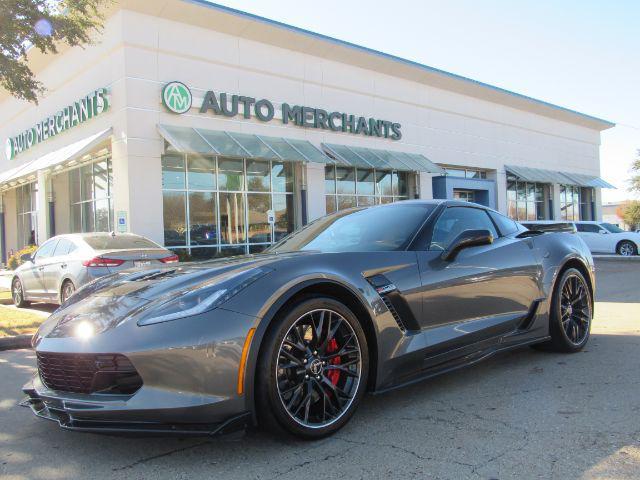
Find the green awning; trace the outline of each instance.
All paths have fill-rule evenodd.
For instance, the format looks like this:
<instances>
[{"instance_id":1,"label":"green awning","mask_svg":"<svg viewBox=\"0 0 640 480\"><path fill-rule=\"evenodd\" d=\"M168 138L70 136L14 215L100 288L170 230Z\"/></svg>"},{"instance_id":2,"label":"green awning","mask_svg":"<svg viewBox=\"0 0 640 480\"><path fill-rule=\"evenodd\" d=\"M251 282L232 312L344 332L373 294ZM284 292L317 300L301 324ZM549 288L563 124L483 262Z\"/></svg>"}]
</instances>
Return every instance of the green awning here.
<instances>
[{"instance_id":1,"label":"green awning","mask_svg":"<svg viewBox=\"0 0 640 480\"><path fill-rule=\"evenodd\" d=\"M522 180L531 182L546 183L553 183L586 187L609 188L615 189L615 187L599 177L595 176L542 169L521 166L505 165L505 170Z\"/></svg>"},{"instance_id":2,"label":"green awning","mask_svg":"<svg viewBox=\"0 0 640 480\"><path fill-rule=\"evenodd\" d=\"M322 143L323 149L327 155L342 164L363 168L388 169L404 171L414 171L440 174L444 174L444 170L420 154L352 146Z\"/></svg>"},{"instance_id":3,"label":"green awning","mask_svg":"<svg viewBox=\"0 0 640 480\"><path fill-rule=\"evenodd\" d=\"M326 163L336 163L306 140L302 140L242 133L165 125L158 125L158 131L171 146L181 153L191 153L255 158L273 160Z\"/></svg>"}]
</instances>

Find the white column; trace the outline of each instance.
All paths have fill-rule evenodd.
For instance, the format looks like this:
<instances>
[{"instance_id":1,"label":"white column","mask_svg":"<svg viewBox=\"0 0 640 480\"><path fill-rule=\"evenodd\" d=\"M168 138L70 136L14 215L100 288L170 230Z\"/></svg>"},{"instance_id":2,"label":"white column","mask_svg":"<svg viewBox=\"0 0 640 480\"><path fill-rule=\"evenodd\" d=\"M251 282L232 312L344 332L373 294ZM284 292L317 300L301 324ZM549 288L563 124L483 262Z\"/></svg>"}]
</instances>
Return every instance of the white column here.
<instances>
[{"instance_id":1,"label":"white column","mask_svg":"<svg viewBox=\"0 0 640 480\"><path fill-rule=\"evenodd\" d=\"M309 222L326 214L325 188L324 184L325 180L325 165L318 163L308 163L302 168L306 168L307 198L307 219Z\"/></svg>"},{"instance_id":2,"label":"white column","mask_svg":"<svg viewBox=\"0 0 640 480\"><path fill-rule=\"evenodd\" d=\"M560 220L561 218L560 192L560 184L552 184L552 193L553 207L552 218L555 220Z\"/></svg>"},{"instance_id":3,"label":"white column","mask_svg":"<svg viewBox=\"0 0 640 480\"><path fill-rule=\"evenodd\" d=\"M433 199L433 185L432 181L433 175L427 172L419 172L418 176L419 194L419 199L425 199L429 200Z\"/></svg>"},{"instance_id":4,"label":"white column","mask_svg":"<svg viewBox=\"0 0 640 480\"><path fill-rule=\"evenodd\" d=\"M496 196L497 198L495 200L496 210L505 215L508 215L507 194L507 176L506 171L497 171L495 174Z\"/></svg>"},{"instance_id":5,"label":"white column","mask_svg":"<svg viewBox=\"0 0 640 480\"><path fill-rule=\"evenodd\" d=\"M594 205L594 214L595 216L594 220L598 221L602 221L602 193L601 188L594 188L594 199L593 197Z\"/></svg>"},{"instance_id":6,"label":"white column","mask_svg":"<svg viewBox=\"0 0 640 480\"><path fill-rule=\"evenodd\" d=\"M50 191L49 193L50 184L48 180L48 174L42 171L38 171L37 176L37 184L36 203L37 215L36 238L36 242L40 245L49 238L49 228L50 224L49 213L49 201Z\"/></svg>"}]
</instances>

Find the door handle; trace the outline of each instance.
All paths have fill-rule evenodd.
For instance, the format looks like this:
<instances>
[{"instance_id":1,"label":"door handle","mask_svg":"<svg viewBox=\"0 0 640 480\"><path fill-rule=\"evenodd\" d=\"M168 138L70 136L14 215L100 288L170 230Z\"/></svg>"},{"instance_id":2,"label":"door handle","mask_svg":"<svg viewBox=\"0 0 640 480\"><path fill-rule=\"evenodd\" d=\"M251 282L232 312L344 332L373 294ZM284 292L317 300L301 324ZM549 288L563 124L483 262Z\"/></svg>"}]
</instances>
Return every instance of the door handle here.
<instances>
[{"instance_id":1,"label":"door handle","mask_svg":"<svg viewBox=\"0 0 640 480\"><path fill-rule=\"evenodd\" d=\"M67 264L61 264L61 268L67 268Z\"/></svg>"}]
</instances>

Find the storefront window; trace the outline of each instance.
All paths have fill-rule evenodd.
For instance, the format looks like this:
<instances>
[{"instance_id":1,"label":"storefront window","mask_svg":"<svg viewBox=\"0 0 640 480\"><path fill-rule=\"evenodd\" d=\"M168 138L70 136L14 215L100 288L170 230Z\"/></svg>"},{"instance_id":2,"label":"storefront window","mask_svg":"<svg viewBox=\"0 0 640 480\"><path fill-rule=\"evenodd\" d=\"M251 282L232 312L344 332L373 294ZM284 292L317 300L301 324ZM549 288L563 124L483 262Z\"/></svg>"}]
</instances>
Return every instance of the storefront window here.
<instances>
[{"instance_id":1,"label":"storefront window","mask_svg":"<svg viewBox=\"0 0 640 480\"><path fill-rule=\"evenodd\" d=\"M541 220L548 219L544 198L544 193L545 185L543 184L522 181L512 176L508 176L507 181L507 206L508 216L513 219L520 221L533 220Z\"/></svg>"},{"instance_id":2,"label":"storefront window","mask_svg":"<svg viewBox=\"0 0 640 480\"><path fill-rule=\"evenodd\" d=\"M473 179L486 179L486 171L477 169L469 168L465 168L445 167L445 174L449 176L455 177L459 177Z\"/></svg>"},{"instance_id":3,"label":"storefront window","mask_svg":"<svg viewBox=\"0 0 640 480\"><path fill-rule=\"evenodd\" d=\"M571 220L575 221L580 220L580 188L576 186L562 185L560 187L560 202L561 220Z\"/></svg>"},{"instance_id":4,"label":"storefront window","mask_svg":"<svg viewBox=\"0 0 640 480\"><path fill-rule=\"evenodd\" d=\"M182 251L194 259L200 259L260 252L292 231L294 227L293 188L293 165L289 162L194 155L164 155L162 159L163 181L165 245L178 252ZM274 216L274 224L269 223L270 210Z\"/></svg>"},{"instance_id":5,"label":"storefront window","mask_svg":"<svg viewBox=\"0 0 640 480\"><path fill-rule=\"evenodd\" d=\"M96 162L89 163L68 172L70 200L70 216L71 232L75 233L104 231L108 232L114 230L113 219L112 187L113 183L111 162L110 157Z\"/></svg>"},{"instance_id":6,"label":"storefront window","mask_svg":"<svg viewBox=\"0 0 640 480\"><path fill-rule=\"evenodd\" d=\"M36 193L37 191L36 183L27 183L16 188L17 214L17 237L19 248L30 245L34 245L38 242L36 233L37 225Z\"/></svg>"},{"instance_id":7,"label":"storefront window","mask_svg":"<svg viewBox=\"0 0 640 480\"><path fill-rule=\"evenodd\" d=\"M358 206L369 206L401 200L408 198L408 172L384 171L346 167L326 166L325 171L325 188L326 212L329 213Z\"/></svg>"}]
</instances>

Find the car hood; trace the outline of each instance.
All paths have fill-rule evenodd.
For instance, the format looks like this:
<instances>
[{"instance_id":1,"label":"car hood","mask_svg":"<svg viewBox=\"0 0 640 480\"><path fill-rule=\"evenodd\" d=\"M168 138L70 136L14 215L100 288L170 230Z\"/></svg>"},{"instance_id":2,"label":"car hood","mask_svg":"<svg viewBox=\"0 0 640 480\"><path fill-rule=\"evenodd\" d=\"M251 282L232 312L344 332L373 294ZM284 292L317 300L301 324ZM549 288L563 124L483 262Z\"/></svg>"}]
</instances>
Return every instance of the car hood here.
<instances>
[{"instance_id":1,"label":"car hood","mask_svg":"<svg viewBox=\"0 0 640 480\"><path fill-rule=\"evenodd\" d=\"M36 337L70 337L79 322L86 321L91 323L96 333L104 332L135 316L135 313L154 301L196 288L203 284L211 285L217 282L221 284L235 275L261 268L266 273L275 270L279 261L296 256L308 255L312 252L297 252L284 254L266 254L228 258L198 263L180 264L159 268L150 268L124 271L98 279L79 290L66 302L50 316L38 331Z\"/></svg>"}]
</instances>

